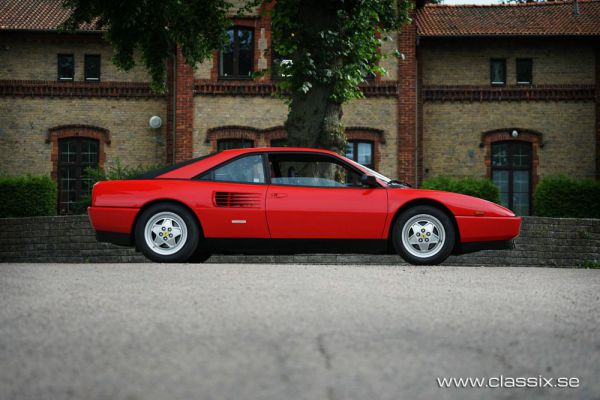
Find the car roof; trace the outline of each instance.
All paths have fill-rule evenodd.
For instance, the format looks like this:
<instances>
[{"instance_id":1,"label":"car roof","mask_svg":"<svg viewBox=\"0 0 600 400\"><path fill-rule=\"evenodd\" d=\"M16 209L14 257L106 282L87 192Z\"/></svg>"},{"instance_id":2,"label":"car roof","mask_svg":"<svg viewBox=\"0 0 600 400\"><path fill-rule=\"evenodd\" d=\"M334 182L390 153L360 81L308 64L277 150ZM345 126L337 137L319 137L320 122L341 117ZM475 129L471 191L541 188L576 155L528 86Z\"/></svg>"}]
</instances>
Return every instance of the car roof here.
<instances>
[{"instance_id":1,"label":"car roof","mask_svg":"<svg viewBox=\"0 0 600 400\"><path fill-rule=\"evenodd\" d=\"M244 148L224 150L208 156L183 162L182 165L175 165L158 175L154 174L153 178L168 179L189 179L197 175L202 172L222 163L242 155L255 153L276 152L274 153L289 152L320 153L339 157L340 155L334 152L328 150L322 149L295 147L256 147L254 148ZM148 175L147 179L152 179Z\"/></svg>"},{"instance_id":2,"label":"car roof","mask_svg":"<svg viewBox=\"0 0 600 400\"><path fill-rule=\"evenodd\" d=\"M338 154L330 150L314 148L292 147L254 147L252 148L243 148L223 150L222 153L226 153L229 155L238 155L256 152L310 152L325 153L334 155Z\"/></svg>"}]
</instances>

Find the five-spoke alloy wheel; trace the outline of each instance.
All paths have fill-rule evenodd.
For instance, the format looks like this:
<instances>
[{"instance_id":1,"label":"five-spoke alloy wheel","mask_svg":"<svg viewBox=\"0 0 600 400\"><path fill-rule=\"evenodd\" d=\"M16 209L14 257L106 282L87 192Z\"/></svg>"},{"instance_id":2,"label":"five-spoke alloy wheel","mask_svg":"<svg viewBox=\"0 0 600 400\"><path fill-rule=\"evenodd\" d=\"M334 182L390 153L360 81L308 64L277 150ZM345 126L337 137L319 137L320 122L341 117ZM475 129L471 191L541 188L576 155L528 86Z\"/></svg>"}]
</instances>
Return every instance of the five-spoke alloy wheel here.
<instances>
[{"instance_id":1,"label":"five-spoke alloy wheel","mask_svg":"<svg viewBox=\"0 0 600 400\"><path fill-rule=\"evenodd\" d=\"M195 252L199 241L200 231L194 216L183 206L173 203L159 203L149 207L139 216L135 229L135 238L138 249L147 257L153 261L162 262L186 262Z\"/></svg>"},{"instance_id":2,"label":"five-spoke alloy wheel","mask_svg":"<svg viewBox=\"0 0 600 400\"><path fill-rule=\"evenodd\" d=\"M444 261L450 254L454 246L455 238L454 227L449 217L440 209L430 206L416 206L405 211L399 216L393 229L393 243L396 250L406 261L415 264L438 264Z\"/></svg>"}]
</instances>

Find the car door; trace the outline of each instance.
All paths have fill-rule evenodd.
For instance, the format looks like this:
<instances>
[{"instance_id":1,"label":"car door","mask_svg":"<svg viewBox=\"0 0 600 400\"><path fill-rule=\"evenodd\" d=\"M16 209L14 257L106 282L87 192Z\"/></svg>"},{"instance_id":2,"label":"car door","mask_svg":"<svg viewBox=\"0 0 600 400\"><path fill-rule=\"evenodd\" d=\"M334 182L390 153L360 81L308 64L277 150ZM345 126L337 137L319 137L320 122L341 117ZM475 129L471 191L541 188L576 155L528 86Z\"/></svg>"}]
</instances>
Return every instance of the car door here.
<instances>
[{"instance_id":1,"label":"car door","mask_svg":"<svg viewBox=\"0 0 600 400\"><path fill-rule=\"evenodd\" d=\"M210 181L211 199L207 208L196 210L201 221L205 237L212 238L269 238L265 212L265 199L267 188L263 158L262 154L253 153L248 155L241 156L220 165L204 173L199 179L203 181Z\"/></svg>"},{"instance_id":2,"label":"car door","mask_svg":"<svg viewBox=\"0 0 600 400\"><path fill-rule=\"evenodd\" d=\"M270 232L272 238L309 239L315 238L330 239L380 239L384 230L387 214L387 192L385 188L376 188L364 187L360 182L361 172L352 167L339 158L322 153L311 153L275 152L268 155L268 167L271 176L266 199L267 219Z\"/></svg>"}]
</instances>

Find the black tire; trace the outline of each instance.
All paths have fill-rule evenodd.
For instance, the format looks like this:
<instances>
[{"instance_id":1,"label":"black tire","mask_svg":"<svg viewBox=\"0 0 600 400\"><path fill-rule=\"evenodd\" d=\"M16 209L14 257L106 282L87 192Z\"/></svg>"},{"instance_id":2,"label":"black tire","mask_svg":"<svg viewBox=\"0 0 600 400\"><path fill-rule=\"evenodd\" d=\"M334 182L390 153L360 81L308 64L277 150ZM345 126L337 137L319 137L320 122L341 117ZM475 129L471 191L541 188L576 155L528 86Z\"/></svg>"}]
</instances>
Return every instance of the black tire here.
<instances>
[{"instance_id":1,"label":"black tire","mask_svg":"<svg viewBox=\"0 0 600 400\"><path fill-rule=\"evenodd\" d=\"M212 255L212 254L204 250L201 250L197 249L188 260L189 263L203 263L209 259Z\"/></svg>"},{"instance_id":2,"label":"black tire","mask_svg":"<svg viewBox=\"0 0 600 400\"><path fill-rule=\"evenodd\" d=\"M138 249L149 259L155 262L170 263L185 262L195 253L201 235L199 226L195 218L188 209L179 204L166 202L152 205L141 214L137 221L135 228L135 241ZM146 240L145 233L146 226L153 218L162 213L171 213L178 217L185 224L186 236L184 244L173 254L160 254L156 251L162 251L155 246L151 248Z\"/></svg>"},{"instance_id":3,"label":"black tire","mask_svg":"<svg viewBox=\"0 0 600 400\"><path fill-rule=\"evenodd\" d=\"M456 235L453 222L445 212L433 206L422 205L413 207L405 211L397 218L393 227L392 238L393 244L396 251L405 261L415 265L436 265L442 263L452 252L456 239ZM415 224L419 224L429 219L435 223L431 225L433 227L431 232L414 232L411 227ZM440 237L439 230L443 230L443 244L438 248L435 247L434 243L426 244L422 241L429 241L432 235ZM414 239L423 243L416 243L412 245L408 242L410 237L413 237L409 232L413 232ZM403 232L406 225L407 241L402 240ZM423 230L428 230L430 225L423 225ZM420 251L421 245L430 247ZM423 239L415 237L424 234ZM433 254L428 256L426 252L430 252ZM419 256L414 254L419 252ZM411 249L406 247L411 246Z\"/></svg>"}]
</instances>

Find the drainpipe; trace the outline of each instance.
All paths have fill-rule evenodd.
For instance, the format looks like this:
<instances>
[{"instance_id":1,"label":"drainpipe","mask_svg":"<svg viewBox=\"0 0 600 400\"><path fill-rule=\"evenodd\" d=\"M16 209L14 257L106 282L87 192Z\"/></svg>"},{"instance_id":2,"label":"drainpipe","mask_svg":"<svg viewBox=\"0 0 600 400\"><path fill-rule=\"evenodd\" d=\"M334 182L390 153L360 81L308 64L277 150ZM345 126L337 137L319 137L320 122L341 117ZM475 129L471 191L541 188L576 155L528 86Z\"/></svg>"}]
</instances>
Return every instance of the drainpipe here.
<instances>
[{"instance_id":1,"label":"drainpipe","mask_svg":"<svg viewBox=\"0 0 600 400\"><path fill-rule=\"evenodd\" d=\"M578 0L573 0L573 15L578 16L580 15L579 5Z\"/></svg>"},{"instance_id":2,"label":"drainpipe","mask_svg":"<svg viewBox=\"0 0 600 400\"><path fill-rule=\"evenodd\" d=\"M176 72L177 64L177 52L173 58L173 84L172 88L173 92L172 99L172 164L175 164L176 156L176 107L177 85L177 70Z\"/></svg>"},{"instance_id":3,"label":"drainpipe","mask_svg":"<svg viewBox=\"0 0 600 400\"><path fill-rule=\"evenodd\" d=\"M415 187L419 187L419 133L419 101L420 95L419 74L420 64L419 66L418 48L420 43L420 39L417 33L416 37L415 50L415 55L414 53L416 67L415 76L415 118L415 181Z\"/></svg>"},{"instance_id":4,"label":"drainpipe","mask_svg":"<svg viewBox=\"0 0 600 400\"><path fill-rule=\"evenodd\" d=\"M419 93L418 84L416 82L415 95L415 137L415 177L414 183L415 181L415 187L419 187L418 175L419 177L419 162L418 164L419 158ZM417 81L418 83L418 72L417 74ZM416 53L415 56L416 59Z\"/></svg>"}]
</instances>

